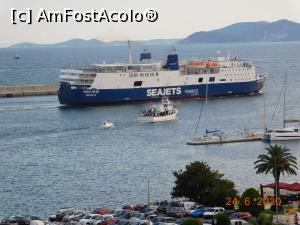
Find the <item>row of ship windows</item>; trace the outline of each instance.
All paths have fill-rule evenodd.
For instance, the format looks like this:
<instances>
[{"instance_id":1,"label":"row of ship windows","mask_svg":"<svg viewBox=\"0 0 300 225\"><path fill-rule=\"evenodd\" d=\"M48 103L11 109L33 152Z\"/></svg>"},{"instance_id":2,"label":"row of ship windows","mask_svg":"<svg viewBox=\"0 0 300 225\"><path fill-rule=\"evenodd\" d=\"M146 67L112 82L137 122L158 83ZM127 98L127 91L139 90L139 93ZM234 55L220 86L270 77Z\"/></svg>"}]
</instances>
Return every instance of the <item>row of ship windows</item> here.
<instances>
[{"instance_id":1,"label":"row of ship windows","mask_svg":"<svg viewBox=\"0 0 300 225\"><path fill-rule=\"evenodd\" d=\"M151 73L141 73L137 74L139 73L129 74L129 77L139 77L137 76L142 77L152 77L156 75L157 77L159 73L158 72L154 73L153 72ZM119 75L122 76L122 74Z\"/></svg>"},{"instance_id":2,"label":"row of ship windows","mask_svg":"<svg viewBox=\"0 0 300 225\"><path fill-rule=\"evenodd\" d=\"M226 71L239 71L252 70L249 68L227 68L222 70Z\"/></svg>"},{"instance_id":3,"label":"row of ship windows","mask_svg":"<svg viewBox=\"0 0 300 225\"><path fill-rule=\"evenodd\" d=\"M135 81L134 84L135 88L136 87L142 86L143 81ZM215 77L209 77L209 82L215 82ZM202 77L198 79L198 82L201 83L203 82L203 78ZM240 79L233 79L235 80L247 80L244 78ZM225 79L221 79L218 81L223 81L223 82L227 80ZM230 81L234 80L232 79L230 79Z\"/></svg>"},{"instance_id":4,"label":"row of ship windows","mask_svg":"<svg viewBox=\"0 0 300 225\"><path fill-rule=\"evenodd\" d=\"M214 82L215 81L215 77L210 77L209 80L209 82ZM198 81L200 83L204 82L203 81L203 78L199 78ZM250 78L245 79L247 78L242 78L240 79L233 79L235 80L247 80ZM221 79L218 81L223 81L223 82L227 80L225 79ZM232 79L230 79L230 81L234 80Z\"/></svg>"},{"instance_id":5,"label":"row of ship windows","mask_svg":"<svg viewBox=\"0 0 300 225\"><path fill-rule=\"evenodd\" d=\"M225 74L225 76L232 76L230 77L239 76L248 76L251 74L247 73L245 74Z\"/></svg>"}]
</instances>

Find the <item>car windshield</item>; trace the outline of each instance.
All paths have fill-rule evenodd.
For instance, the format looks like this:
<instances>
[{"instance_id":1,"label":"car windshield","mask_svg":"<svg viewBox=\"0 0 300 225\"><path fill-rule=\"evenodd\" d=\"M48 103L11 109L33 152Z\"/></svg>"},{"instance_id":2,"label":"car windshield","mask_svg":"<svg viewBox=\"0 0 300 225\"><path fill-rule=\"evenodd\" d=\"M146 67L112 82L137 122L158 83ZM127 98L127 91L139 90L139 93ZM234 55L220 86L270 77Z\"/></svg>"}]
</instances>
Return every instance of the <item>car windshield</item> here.
<instances>
[{"instance_id":1,"label":"car windshield","mask_svg":"<svg viewBox=\"0 0 300 225\"><path fill-rule=\"evenodd\" d=\"M87 215L82 218L84 219L90 219L92 217L89 215Z\"/></svg>"},{"instance_id":2,"label":"car windshield","mask_svg":"<svg viewBox=\"0 0 300 225\"><path fill-rule=\"evenodd\" d=\"M172 207L179 207L180 203L179 205L179 202L170 202L169 206Z\"/></svg>"},{"instance_id":3,"label":"car windshield","mask_svg":"<svg viewBox=\"0 0 300 225\"><path fill-rule=\"evenodd\" d=\"M133 213L132 212L131 217L137 217L137 218L142 214L138 213Z\"/></svg>"},{"instance_id":4,"label":"car windshield","mask_svg":"<svg viewBox=\"0 0 300 225\"><path fill-rule=\"evenodd\" d=\"M105 214L113 214L117 212L114 210L110 210Z\"/></svg>"},{"instance_id":5,"label":"car windshield","mask_svg":"<svg viewBox=\"0 0 300 225\"><path fill-rule=\"evenodd\" d=\"M100 216L95 216L91 219L100 220L102 220L102 217Z\"/></svg>"},{"instance_id":6,"label":"car windshield","mask_svg":"<svg viewBox=\"0 0 300 225\"><path fill-rule=\"evenodd\" d=\"M215 212L216 209L212 208L206 211L210 212Z\"/></svg>"}]
</instances>

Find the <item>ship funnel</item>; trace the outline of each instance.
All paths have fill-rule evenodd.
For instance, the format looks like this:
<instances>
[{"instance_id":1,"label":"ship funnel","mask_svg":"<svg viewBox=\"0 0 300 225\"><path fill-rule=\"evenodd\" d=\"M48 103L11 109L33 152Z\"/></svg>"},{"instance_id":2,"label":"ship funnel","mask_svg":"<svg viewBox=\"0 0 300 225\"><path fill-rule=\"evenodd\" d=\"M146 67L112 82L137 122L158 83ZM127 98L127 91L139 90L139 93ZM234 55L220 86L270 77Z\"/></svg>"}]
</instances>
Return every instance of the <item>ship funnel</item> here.
<instances>
[{"instance_id":1,"label":"ship funnel","mask_svg":"<svg viewBox=\"0 0 300 225\"><path fill-rule=\"evenodd\" d=\"M177 52L176 54L175 50L173 50L173 53L169 54L167 57L166 69L173 70L179 70L178 57Z\"/></svg>"},{"instance_id":2,"label":"ship funnel","mask_svg":"<svg viewBox=\"0 0 300 225\"><path fill-rule=\"evenodd\" d=\"M140 55L140 60L141 62L147 60L151 60L151 53L145 49L144 52L143 51Z\"/></svg>"}]
</instances>

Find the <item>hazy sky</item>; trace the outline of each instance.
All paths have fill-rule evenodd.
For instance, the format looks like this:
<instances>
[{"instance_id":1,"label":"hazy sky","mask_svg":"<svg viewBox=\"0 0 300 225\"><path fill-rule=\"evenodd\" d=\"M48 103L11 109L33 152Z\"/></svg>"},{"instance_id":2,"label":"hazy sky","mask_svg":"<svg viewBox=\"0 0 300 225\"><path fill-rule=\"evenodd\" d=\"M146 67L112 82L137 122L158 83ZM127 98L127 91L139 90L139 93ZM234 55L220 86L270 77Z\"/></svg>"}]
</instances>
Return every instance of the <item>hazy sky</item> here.
<instances>
[{"instance_id":1,"label":"hazy sky","mask_svg":"<svg viewBox=\"0 0 300 225\"><path fill-rule=\"evenodd\" d=\"M161 38L182 38L196 31L205 31L218 28L238 22L253 21L274 21L285 18L300 23L300 0L184 0L110 0L7 0L0 0L0 46L7 46L15 43L24 42L49 43L62 41L73 38L83 38L85 39L96 38L107 41L116 40L141 40ZM35 14L41 8L48 10L63 10L63 8L70 8L81 11L95 9L105 8L109 10L128 10L128 8L143 11L148 8L153 8L158 11L159 19L153 23L146 22L140 23L53 23L36 23L31 25L23 24L14 25L10 22L11 12L11 8L22 10L26 8L31 8Z\"/></svg>"}]
</instances>

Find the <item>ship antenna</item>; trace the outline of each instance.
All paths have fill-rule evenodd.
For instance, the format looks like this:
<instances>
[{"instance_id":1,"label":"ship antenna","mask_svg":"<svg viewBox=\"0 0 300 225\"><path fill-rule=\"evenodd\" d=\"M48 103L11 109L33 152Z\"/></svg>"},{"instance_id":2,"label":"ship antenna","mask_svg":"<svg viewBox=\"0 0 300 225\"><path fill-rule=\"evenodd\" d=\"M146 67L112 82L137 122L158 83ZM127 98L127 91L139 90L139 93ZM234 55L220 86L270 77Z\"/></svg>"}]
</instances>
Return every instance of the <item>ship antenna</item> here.
<instances>
[{"instance_id":1,"label":"ship antenna","mask_svg":"<svg viewBox=\"0 0 300 225\"><path fill-rule=\"evenodd\" d=\"M132 58L131 45L130 40L128 40L128 51L129 63L132 64Z\"/></svg>"}]
</instances>

